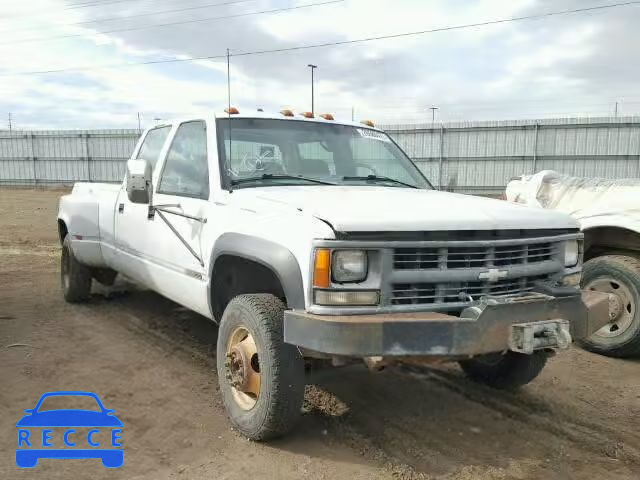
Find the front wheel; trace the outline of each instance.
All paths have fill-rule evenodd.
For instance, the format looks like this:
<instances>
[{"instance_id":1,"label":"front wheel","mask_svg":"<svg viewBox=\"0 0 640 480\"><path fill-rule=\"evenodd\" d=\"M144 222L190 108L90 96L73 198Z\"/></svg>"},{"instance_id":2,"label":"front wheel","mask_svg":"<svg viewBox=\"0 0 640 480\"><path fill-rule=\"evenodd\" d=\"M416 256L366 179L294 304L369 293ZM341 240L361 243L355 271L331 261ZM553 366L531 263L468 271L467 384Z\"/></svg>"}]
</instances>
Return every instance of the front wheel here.
<instances>
[{"instance_id":1,"label":"front wheel","mask_svg":"<svg viewBox=\"0 0 640 480\"><path fill-rule=\"evenodd\" d=\"M494 388L509 390L518 388L530 382L537 377L544 367L547 360L547 352L539 351L529 355L512 352L504 354L494 354L479 356L469 360L459 361L460 365L465 374L472 380L489 385Z\"/></svg>"},{"instance_id":2,"label":"front wheel","mask_svg":"<svg viewBox=\"0 0 640 480\"><path fill-rule=\"evenodd\" d=\"M304 370L304 360L297 347L285 343L283 339L283 321L284 305L277 297L267 294L251 294L234 297L225 309L219 328L217 344L217 365L218 379L223 402L232 423L242 434L253 440L266 440L285 434L293 427L301 413L305 387Z\"/></svg>"}]
</instances>

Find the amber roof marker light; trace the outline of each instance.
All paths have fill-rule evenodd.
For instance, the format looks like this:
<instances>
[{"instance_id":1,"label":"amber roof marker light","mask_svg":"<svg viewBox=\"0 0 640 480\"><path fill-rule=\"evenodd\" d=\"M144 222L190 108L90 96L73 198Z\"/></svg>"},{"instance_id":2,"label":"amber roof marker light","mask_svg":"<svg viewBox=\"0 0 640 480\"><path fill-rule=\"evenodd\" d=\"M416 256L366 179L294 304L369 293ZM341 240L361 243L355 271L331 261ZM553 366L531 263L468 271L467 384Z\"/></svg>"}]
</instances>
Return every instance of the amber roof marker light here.
<instances>
[{"instance_id":1,"label":"amber roof marker light","mask_svg":"<svg viewBox=\"0 0 640 480\"><path fill-rule=\"evenodd\" d=\"M360 123L367 126L374 128L375 126L374 122L370 120L362 120Z\"/></svg>"},{"instance_id":2,"label":"amber roof marker light","mask_svg":"<svg viewBox=\"0 0 640 480\"><path fill-rule=\"evenodd\" d=\"M230 115L235 114L239 114L239 110L235 107L229 107L224 110L225 112L226 113Z\"/></svg>"},{"instance_id":3,"label":"amber roof marker light","mask_svg":"<svg viewBox=\"0 0 640 480\"><path fill-rule=\"evenodd\" d=\"M305 118L314 118L314 116L313 112L312 112L306 111L308 112L303 112L299 114Z\"/></svg>"},{"instance_id":4,"label":"amber roof marker light","mask_svg":"<svg viewBox=\"0 0 640 480\"><path fill-rule=\"evenodd\" d=\"M287 117L293 117L294 115L293 111L290 109L284 109L280 111L280 114Z\"/></svg>"},{"instance_id":5,"label":"amber roof marker light","mask_svg":"<svg viewBox=\"0 0 640 480\"><path fill-rule=\"evenodd\" d=\"M332 114L328 113L325 113L318 116L326 120L334 120L334 118Z\"/></svg>"}]
</instances>

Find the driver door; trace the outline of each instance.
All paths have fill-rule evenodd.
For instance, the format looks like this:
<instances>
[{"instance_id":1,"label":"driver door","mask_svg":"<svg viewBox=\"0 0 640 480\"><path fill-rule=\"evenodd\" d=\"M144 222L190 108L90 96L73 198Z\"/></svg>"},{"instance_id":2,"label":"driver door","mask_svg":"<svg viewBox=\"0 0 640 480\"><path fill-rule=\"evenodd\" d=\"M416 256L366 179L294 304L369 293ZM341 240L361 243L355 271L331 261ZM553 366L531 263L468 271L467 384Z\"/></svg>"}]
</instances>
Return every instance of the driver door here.
<instances>
[{"instance_id":1,"label":"driver door","mask_svg":"<svg viewBox=\"0 0 640 480\"><path fill-rule=\"evenodd\" d=\"M204 265L204 252L202 248L202 238L209 212L209 177L207 139L207 123L202 120L184 122L176 126L168 145L163 152L164 159L158 173L153 175L153 193L151 214L148 205L141 205L146 208L143 216L134 211L138 224L129 228L138 228L136 235L139 240L139 263L133 277L167 297L204 315L210 316L207 298L207 284L208 274Z\"/></svg>"},{"instance_id":2,"label":"driver door","mask_svg":"<svg viewBox=\"0 0 640 480\"><path fill-rule=\"evenodd\" d=\"M116 202L114 217L114 236L113 243L115 247L111 261L118 271L140 282L141 277L140 273L146 270L145 259L145 252L151 249L148 243L152 241L149 223L147 219L150 205L131 202L127 194L125 177ZM138 150L131 158L145 160L151 165L153 184L155 185L159 176L159 171L162 163L161 159L166 153L172 128L172 125L161 125L148 131Z\"/></svg>"}]
</instances>

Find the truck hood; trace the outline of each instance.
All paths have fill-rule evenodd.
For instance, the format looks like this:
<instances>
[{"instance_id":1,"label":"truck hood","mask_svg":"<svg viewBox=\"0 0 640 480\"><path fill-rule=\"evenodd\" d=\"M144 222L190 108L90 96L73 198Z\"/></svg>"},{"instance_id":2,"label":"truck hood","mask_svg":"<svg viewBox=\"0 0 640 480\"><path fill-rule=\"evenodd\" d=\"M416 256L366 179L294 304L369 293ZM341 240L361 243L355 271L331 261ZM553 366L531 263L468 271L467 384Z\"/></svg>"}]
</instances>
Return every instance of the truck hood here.
<instances>
[{"instance_id":1,"label":"truck hood","mask_svg":"<svg viewBox=\"0 0 640 480\"><path fill-rule=\"evenodd\" d=\"M275 204L285 205L301 210L329 223L337 231L403 231L527 229L578 228L577 222L564 213L538 209L487 198L430 190L377 186L284 186L239 189L232 193L259 208Z\"/></svg>"}]
</instances>

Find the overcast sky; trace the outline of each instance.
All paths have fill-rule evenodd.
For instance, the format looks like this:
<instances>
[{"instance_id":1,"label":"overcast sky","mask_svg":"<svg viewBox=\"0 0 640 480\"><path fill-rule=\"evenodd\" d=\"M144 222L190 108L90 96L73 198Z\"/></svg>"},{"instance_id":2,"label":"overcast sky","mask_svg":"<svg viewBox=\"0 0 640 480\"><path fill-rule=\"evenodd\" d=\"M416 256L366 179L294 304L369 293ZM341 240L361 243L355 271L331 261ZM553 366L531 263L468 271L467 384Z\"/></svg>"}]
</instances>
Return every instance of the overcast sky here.
<instances>
[{"instance_id":1,"label":"overcast sky","mask_svg":"<svg viewBox=\"0 0 640 480\"><path fill-rule=\"evenodd\" d=\"M208 110L222 111L226 104L226 59L115 67L120 64L167 59L222 55L228 47L232 53L323 43L443 27L610 3L615 0L519 0L342 0L244 0L4 0L0 17L0 128L4 128L11 111L14 128L136 128L138 111L144 127L154 123L154 119L196 114ZM436 121L613 115L616 100L620 116L640 112L640 64L638 57L640 10L639 4L593 12L346 45L231 58L232 104L246 111L261 107L268 111L289 107L301 111L310 109L310 74L306 64L316 64L316 112L329 112L349 120L354 107L356 119L370 118L379 123L417 123L431 120L430 106L437 106ZM59 73L12 75L17 72L69 69L77 67L85 69ZM281 12L255 13L312 4L316 5ZM192 22L168 26L149 26L186 21ZM179 12L161 12L202 6ZM113 68L87 68L109 65Z\"/></svg>"}]
</instances>

